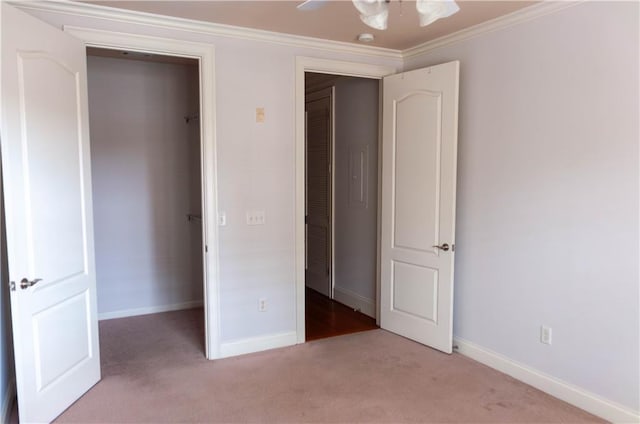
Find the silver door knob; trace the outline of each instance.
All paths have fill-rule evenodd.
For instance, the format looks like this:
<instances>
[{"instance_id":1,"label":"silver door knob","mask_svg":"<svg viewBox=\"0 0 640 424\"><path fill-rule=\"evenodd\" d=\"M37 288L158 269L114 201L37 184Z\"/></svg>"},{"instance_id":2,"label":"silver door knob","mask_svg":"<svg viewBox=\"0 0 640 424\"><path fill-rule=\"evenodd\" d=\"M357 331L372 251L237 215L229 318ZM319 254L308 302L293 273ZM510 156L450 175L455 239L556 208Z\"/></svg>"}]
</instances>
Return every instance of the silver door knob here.
<instances>
[{"instance_id":1,"label":"silver door knob","mask_svg":"<svg viewBox=\"0 0 640 424\"><path fill-rule=\"evenodd\" d=\"M30 281L28 279L24 278L23 278L20 283L20 286L23 290L28 288L36 284L40 281L42 281L43 280L38 278Z\"/></svg>"},{"instance_id":2,"label":"silver door knob","mask_svg":"<svg viewBox=\"0 0 640 424\"><path fill-rule=\"evenodd\" d=\"M434 245L433 247L444 251L448 251L450 248L450 246L446 243L445 243L441 245Z\"/></svg>"}]
</instances>

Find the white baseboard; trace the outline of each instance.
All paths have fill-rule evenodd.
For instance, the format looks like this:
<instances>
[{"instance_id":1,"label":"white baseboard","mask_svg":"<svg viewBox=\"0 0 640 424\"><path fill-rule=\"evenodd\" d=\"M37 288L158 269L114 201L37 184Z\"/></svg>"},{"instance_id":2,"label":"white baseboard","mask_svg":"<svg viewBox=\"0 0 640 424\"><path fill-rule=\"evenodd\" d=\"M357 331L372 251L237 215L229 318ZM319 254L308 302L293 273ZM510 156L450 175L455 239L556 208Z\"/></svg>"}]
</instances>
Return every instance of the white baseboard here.
<instances>
[{"instance_id":1,"label":"white baseboard","mask_svg":"<svg viewBox=\"0 0 640 424\"><path fill-rule=\"evenodd\" d=\"M616 423L640 423L640 413L589 392L581 388L512 360L502 355L460 338L454 338L454 344L458 346L458 352L483 364L507 374L540 390L608 421Z\"/></svg>"},{"instance_id":2,"label":"white baseboard","mask_svg":"<svg viewBox=\"0 0 640 424\"><path fill-rule=\"evenodd\" d=\"M257 337L228 342L223 342L220 346L220 357L223 358L257 352L277 348L295 345L297 342L297 335L295 331L291 332L283 333L273 335Z\"/></svg>"},{"instance_id":3,"label":"white baseboard","mask_svg":"<svg viewBox=\"0 0 640 424\"><path fill-rule=\"evenodd\" d=\"M2 402L2 409L0 412L0 418L2 423L9 423L11 418L12 408L16 399L15 381L11 380L8 384L6 393Z\"/></svg>"},{"instance_id":4,"label":"white baseboard","mask_svg":"<svg viewBox=\"0 0 640 424\"><path fill-rule=\"evenodd\" d=\"M123 310L101 313L98 314L98 320L104 320L128 317L165 312L194 308L203 306L203 300L197 300L195 301L191 301L173 304L148 307Z\"/></svg>"},{"instance_id":5,"label":"white baseboard","mask_svg":"<svg viewBox=\"0 0 640 424\"><path fill-rule=\"evenodd\" d=\"M375 300L369 299L358 294L350 290L336 286L334 288L334 299L339 302L344 304L352 308L360 310L364 314L372 318L376 319L376 305Z\"/></svg>"}]
</instances>

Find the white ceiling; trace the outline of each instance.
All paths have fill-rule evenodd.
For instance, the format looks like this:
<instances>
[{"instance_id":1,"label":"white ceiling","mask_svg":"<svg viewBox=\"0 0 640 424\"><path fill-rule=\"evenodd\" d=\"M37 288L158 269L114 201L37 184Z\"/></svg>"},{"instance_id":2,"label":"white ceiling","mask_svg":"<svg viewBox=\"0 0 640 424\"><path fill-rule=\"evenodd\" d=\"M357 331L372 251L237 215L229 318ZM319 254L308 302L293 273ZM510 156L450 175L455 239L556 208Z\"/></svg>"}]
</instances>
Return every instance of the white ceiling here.
<instances>
[{"instance_id":1,"label":"white ceiling","mask_svg":"<svg viewBox=\"0 0 640 424\"><path fill-rule=\"evenodd\" d=\"M295 7L303 1L286 0L232 1L119 1L90 1L89 3L111 7L209 22L345 42L359 43L356 39L359 34L365 32L372 33L377 38L369 45L401 50L444 36L529 6L538 2L534 1L457 1L461 11L450 17L442 19L424 28L419 27L414 0L392 0L390 4L389 24L387 31L381 31L370 28L360 21L358 14L351 2L347 0L332 0L324 2L323 7L310 11L300 11Z\"/></svg>"}]
</instances>

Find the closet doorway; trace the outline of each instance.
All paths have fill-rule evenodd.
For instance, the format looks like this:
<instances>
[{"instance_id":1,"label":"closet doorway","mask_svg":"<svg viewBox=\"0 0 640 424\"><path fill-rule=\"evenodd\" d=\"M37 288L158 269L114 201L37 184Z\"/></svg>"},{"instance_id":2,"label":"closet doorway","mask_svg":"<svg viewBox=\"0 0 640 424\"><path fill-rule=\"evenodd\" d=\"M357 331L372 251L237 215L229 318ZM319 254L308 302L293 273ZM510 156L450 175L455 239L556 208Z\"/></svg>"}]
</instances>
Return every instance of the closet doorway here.
<instances>
[{"instance_id":1,"label":"closet doorway","mask_svg":"<svg viewBox=\"0 0 640 424\"><path fill-rule=\"evenodd\" d=\"M305 248L305 331L306 341L376 328L376 295L378 232L378 208L379 80L308 72L305 75L305 193Z\"/></svg>"},{"instance_id":2,"label":"closet doorway","mask_svg":"<svg viewBox=\"0 0 640 424\"><path fill-rule=\"evenodd\" d=\"M186 355L205 355L205 320L203 307L206 246L203 241L202 148L200 118L200 79L199 60L132 51L87 47L87 59L97 290L102 369L105 376L160 359L178 361Z\"/></svg>"}]
</instances>

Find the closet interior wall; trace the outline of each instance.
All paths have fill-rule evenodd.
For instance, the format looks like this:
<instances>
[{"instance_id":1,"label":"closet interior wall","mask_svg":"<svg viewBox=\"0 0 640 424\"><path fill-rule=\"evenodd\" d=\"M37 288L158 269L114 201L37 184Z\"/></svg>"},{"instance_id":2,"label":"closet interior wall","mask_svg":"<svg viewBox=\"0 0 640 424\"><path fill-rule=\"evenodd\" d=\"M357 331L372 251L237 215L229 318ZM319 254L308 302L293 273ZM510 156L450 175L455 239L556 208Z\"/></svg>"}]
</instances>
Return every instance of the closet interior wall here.
<instances>
[{"instance_id":1,"label":"closet interior wall","mask_svg":"<svg viewBox=\"0 0 640 424\"><path fill-rule=\"evenodd\" d=\"M120 52L110 52L111 57L88 55L88 79L96 260L99 315L102 319L202 305L203 295L202 224L199 218L188 220L188 214L201 216L200 126L197 117L199 110L199 73L197 61L184 60L180 63L165 63L142 56L133 61Z\"/></svg>"}]
</instances>

